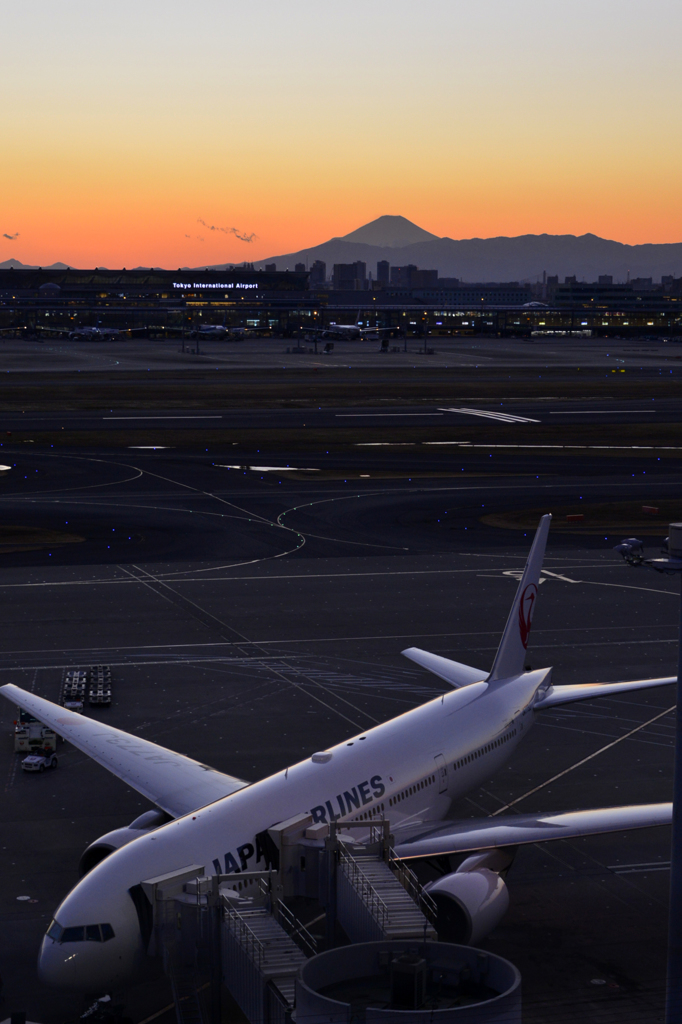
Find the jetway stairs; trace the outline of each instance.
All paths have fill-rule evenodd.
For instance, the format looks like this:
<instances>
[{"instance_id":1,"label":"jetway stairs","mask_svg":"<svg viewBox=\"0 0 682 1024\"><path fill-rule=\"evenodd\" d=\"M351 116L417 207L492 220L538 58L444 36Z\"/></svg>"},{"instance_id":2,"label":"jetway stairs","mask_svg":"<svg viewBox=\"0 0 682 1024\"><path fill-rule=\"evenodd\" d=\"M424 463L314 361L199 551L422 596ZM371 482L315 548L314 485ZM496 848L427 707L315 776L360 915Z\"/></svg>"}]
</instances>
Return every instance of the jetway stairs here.
<instances>
[{"instance_id":1,"label":"jetway stairs","mask_svg":"<svg viewBox=\"0 0 682 1024\"><path fill-rule=\"evenodd\" d=\"M353 942L389 939L436 939L436 932L432 922L435 918L436 907L411 873L414 896L403 883L404 873L395 872L384 858L364 855L354 856L343 849L339 855L338 903L337 908L339 922Z\"/></svg>"},{"instance_id":2,"label":"jetway stairs","mask_svg":"<svg viewBox=\"0 0 682 1024\"><path fill-rule=\"evenodd\" d=\"M283 904L277 907L273 915L273 906L267 903L249 908L233 906L224 898L223 917L225 925L223 936L223 976L233 997L250 1021L283 1022L291 1018L295 1002L295 982L300 968L307 958L317 952L317 941Z\"/></svg>"}]
</instances>

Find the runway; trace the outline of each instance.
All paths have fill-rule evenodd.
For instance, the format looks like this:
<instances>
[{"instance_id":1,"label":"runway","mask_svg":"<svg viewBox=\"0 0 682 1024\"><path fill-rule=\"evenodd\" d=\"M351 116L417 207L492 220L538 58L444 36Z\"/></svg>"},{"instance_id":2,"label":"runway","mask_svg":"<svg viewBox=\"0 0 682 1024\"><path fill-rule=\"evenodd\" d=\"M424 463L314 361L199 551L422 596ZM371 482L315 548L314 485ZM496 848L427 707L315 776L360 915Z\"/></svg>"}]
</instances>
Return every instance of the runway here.
<instances>
[{"instance_id":1,"label":"runway","mask_svg":"<svg viewBox=\"0 0 682 1024\"><path fill-rule=\"evenodd\" d=\"M569 437L574 425L597 425L638 423L679 424L682 420L682 406L677 398L621 401L607 403L603 401L541 402L518 399L497 402L479 401L474 405L411 405L375 407L349 406L296 409L237 409L226 407L201 410L184 409L150 410L112 409L93 411L46 411L6 412L0 416L3 430L75 431L154 430L161 428L200 430L204 429L239 430L259 429L284 430L307 428L329 430L358 427L422 428L426 426L475 428L481 426L478 420L484 419L487 426L510 426L533 423L565 428Z\"/></svg>"},{"instance_id":2,"label":"runway","mask_svg":"<svg viewBox=\"0 0 682 1024\"><path fill-rule=\"evenodd\" d=\"M232 454L102 450L25 450L0 487L1 522L32 527L38 540L31 550L4 550L0 590L3 604L0 678L55 701L65 668L102 662L112 665L115 706L89 713L246 779L261 777L440 693L440 683L399 655L412 644L484 668L491 663L531 538L522 531L495 529L480 522L485 513L587 498L594 503L620 494L645 501L680 499L678 464L652 461L635 478L619 459L563 462L530 454L491 460L485 452L467 452L456 480L434 461L428 479L409 478L424 463L421 453L373 453L370 466L388 478L359 478L368 456L357 453L354 478L293 478L286 473L224 468ZM546 1020L547 1000L588 1021L642 1019L662 1006L665 959L668 830L534 847L520 852L509 877L513 908L486 945L517 963L523 974L527 1021ZM80 1008L78 1001L40 989L33 972L39 940L58 902L75 880L78 857L87 842L139 815L146 802L73 748L63 747L59 771L40 777L22 775L8 739L14 710L3 702L0 712L5 732L1 917L6 998L13 1004L22 992L30 1019L56 1024ZM556 682L604 681L674 673L679 599L674 580L628 569L610 549L620 537L579 536L551 534L529 654L534 668L554 664ZM524 813L670 799L674 695L668 689L546 712L508 768L452 810L456 817L489 814L522 796L514 808ZM127 996L136 1023L170 1001L161 982L138 987Z\"/></svg>"}]
</instances>

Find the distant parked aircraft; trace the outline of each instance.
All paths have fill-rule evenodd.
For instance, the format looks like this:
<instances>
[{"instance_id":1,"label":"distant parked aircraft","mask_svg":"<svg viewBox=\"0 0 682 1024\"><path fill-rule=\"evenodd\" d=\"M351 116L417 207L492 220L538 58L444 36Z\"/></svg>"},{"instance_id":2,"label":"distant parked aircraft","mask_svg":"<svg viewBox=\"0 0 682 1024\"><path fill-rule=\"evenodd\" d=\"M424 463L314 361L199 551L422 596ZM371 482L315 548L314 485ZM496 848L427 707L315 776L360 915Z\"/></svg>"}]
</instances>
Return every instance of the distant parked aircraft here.
<instances>
[{"instance_id":1,"label":"distant parked aircraft","mask_svg":"<svg viewBox=\"0 0 682 1024\"><path fill-rule=\"evenodd\" d=\"M67 336L71 340L98 341L118 340L121 336L146 331L148 327L128 328L123 329L102 327L99 322L93 326L87 325L69 329L65 328L38 326L36 330L52 334L56 333Z\"/></svg>"},{"instance_id":2,"label":"distant parked aircraft","mask_svg":"<svg viewBox=\"0 0 682 1024\"><path fill-rule=\"evenodd\" d=\"M323 328L303 327L304 334L317 336L318 340L328 338L352 340L378 340L380 334L395 330L393 327L386 328L364 327L359 324L359 315L354 324L340 324L332 323Z\"/></svg>"},{"instance_id":3,"label":"distant parked aircraft","mask_svg":"<svg viewBox=\"0 0 682 1024\"><path fill-rule=\"evenodd\" d=\"M217 325L211 324L207 324L191 330L189 333L190 338L209 339L214 338L218 339L225 338L243 339L249 333L259 330L255 328L232 327L222 324Z\"/></svg>"}]
</instances>

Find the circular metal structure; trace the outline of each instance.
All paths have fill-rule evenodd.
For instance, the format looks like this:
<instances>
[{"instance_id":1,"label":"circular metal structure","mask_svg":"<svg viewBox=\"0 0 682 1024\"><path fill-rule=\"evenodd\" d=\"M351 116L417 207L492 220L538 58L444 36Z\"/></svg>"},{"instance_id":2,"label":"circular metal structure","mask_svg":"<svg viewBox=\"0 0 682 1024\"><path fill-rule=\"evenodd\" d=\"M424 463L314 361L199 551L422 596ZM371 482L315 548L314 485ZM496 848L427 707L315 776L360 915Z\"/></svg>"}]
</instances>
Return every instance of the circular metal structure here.
<instances>
[{"instance_id":1,"label":"circular metal structure","mask_svg":"<svg viewBox=\"0 0 682 1024\"><path fill-rule=\"evenodd\" d=\"M296 988L296 1017L308 1024L339 1024L352 1021L383 1024L440 1022L446 1024L521 1024L521 976L516 967L503 958L469 946L413 940L385 940L350 945L325 952L307 961L301 969Z\"/></svg>"}]
</instances>

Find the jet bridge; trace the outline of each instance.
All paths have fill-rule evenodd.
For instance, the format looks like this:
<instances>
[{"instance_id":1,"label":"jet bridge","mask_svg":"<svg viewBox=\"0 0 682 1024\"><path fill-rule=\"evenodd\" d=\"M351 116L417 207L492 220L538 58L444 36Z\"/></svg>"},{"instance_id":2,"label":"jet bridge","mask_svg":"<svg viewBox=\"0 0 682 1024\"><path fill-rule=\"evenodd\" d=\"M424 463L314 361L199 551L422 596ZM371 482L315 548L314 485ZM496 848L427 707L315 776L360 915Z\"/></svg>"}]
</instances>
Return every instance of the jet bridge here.
<instances>
[{"instance_id":1,"label":"jet bridge","mask_svg":"<svg viewBox=\"0 0 682 1024\"><path fill-rule=\"evenodd\" d=\"M295 1010L297 978L305 962L349 939L353 943L387 939L435 940L435 906L410 870L393 855L389 821L314 826L310 815L299 815L268 830L271 866L268 870L207 876L204 865L192 864L179 871L143 881L140 887L151 913L150 954L161 958L172 987L178 1024L208 1024L219 1020L225 988L250 1021L285 1024ZM325 924L319 935L313 934L291 911L290 904L303 903L308 918ZM355 842L351 830L362 833L363 843Z\"/></svg>"}]
</instances>

